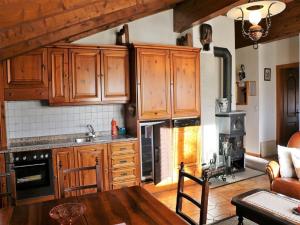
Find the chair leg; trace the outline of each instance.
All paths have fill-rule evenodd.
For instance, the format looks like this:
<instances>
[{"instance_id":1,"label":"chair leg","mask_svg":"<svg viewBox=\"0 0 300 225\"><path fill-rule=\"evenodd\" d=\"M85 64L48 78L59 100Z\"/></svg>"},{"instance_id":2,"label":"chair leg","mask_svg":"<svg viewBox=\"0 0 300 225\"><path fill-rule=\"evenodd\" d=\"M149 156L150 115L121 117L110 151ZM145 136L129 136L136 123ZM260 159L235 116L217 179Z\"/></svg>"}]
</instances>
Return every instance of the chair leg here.
<instances>
[{"instance_id":1,"label":"chair leg","mask_svg":"<svg viewBox=\"0 0 300 225\"><path fill-rule=\"evenodd\" d=\"M238 216L238 225L243 225L243 216Z\"/></svg>"}]
</instances>

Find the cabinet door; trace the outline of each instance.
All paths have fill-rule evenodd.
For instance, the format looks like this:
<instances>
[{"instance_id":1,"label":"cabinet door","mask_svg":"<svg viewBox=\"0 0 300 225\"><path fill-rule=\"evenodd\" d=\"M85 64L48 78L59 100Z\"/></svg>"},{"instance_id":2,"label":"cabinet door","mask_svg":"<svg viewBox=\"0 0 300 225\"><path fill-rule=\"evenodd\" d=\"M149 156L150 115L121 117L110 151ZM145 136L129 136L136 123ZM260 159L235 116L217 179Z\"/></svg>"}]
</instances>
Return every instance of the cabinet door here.
<instances>
[{"instance_id":1,"label":"cabinet door","mask_svg":"<svg viewBox=\"0 0 300 225\"><path fill-rule=\"evenodd\" d=\"M50 95L49 100L50 104L55 104L64 103L69 101L69 81L68 76L69 78L68 65L68 49L62 49L50 48L48 49L49 69L50 82L49 85L49 93Z\"/></svg>"},{"instance_id":2,"label":"cabinet door","mask_svg":"<svg viewBox=\"0 0 300 225\"><path fill-rule=\"evenodd\" d=\"M96 158L98 158L99 165L100 164L102 164L102 176L103 178L102 183L104 187L104 190L107 190L107 182L108 177L107 162L107 146L106 144L100 145L85 146L79 147L74 147L77 165L78 168L91 166L95 166L96 164ZM89 171L84 171L80 172L78 181L78 185L82 186L83 185L89 185L96 184L96 174L95 170L87 170ZM84 194L96 192L96 189L92 190L82 190L80 194Z\"/></svg>"},{"instance_id":3,"label":"cabinet door","mask_svg":"<svg viewBox=\"0 0 300 225\"><path fill-rule=\"evenodd\" d=\"M186 171L196 176L201 172L201 160L200 155L201 157L200 140L200 126L190 126L192 127L174 128L173 131L173 147L175 163L174 167L175 177L178 173L178 170L181 162L184 162Z\"/></svg>"},{"instance_id":4,"label":"cabinet door","mask_svg":"<svg viewBox=\"0 0 300 225\"><path fill-rule=\"evenodd\" d=\"M6 88L41 88L48 87L47 71L46 67L47 63L47 49L42 48L14 58L7 60L6 65Z\"/></svg>"},{"instance_id":5,"label":"cabinet door","mask_svg":"<svg viewBox=\"0 0 300 225\"><path fill-rule=\"evenodd\" d=\"M129 63L128 50L108 50L110 49L101 51L101 58L102 62L101 67L101 71L102 101L125 102L129 100Z\"/></svg>"},{"instance_id":6,"label":"cabinet door","mask_svg":"<svg viewBox=\"0 0 300 225\"><path fill-rule=\"evenodd\" d=\"M172 70L171 83L173 104L172 105L172 117L179 117L200 116L200 79L199 56L199 52L173 51L171 51L171 65Z\"/></svg>"},{"instance_id":7,"label":"cabinet door","mask_svg":"<svg viewBox=\"0 0 300 225\"><path fill-rule=\"evenodd\" d=\"M169 52L168 50L150 49L137 49L137 62L138 84L139 115L139 119L154 119L169 118L171 117L170 102L170 73Z\"/></svg>"},{"instance_id":8,"label":"cabinet door","mask_svg":"<svg viewBox=\"0 0 300 225\"><path fill-rule=\"evenodd\" d=\"M4 174L6 173L5 166L5 159L4 154L0 154L0 174ZM0 180L0 191L1 193L5 193L6 191L6 181L5 177L1 177ZM7 205L7 199L5 198L0 198L0 208L8 206Z\"/></svg>"},{"instance_id":9,"label":"cabinet door","mask_svg":"<svg viewBox=\"0 0 300 225\"><path fill-rule=\"evenodd\" d=\"M101 100L100 83L100 55L99 50L89 49L70 49L70 61L71 59L70 66L71 73L70 80L71 87L70 100L72 102L99 102L99 104Z\"/></svg>"},{"instance_id":10,"label":"cabinet door","mask_svg":"<svg viewBox=\"0 0 300 225\"><path fill-rule=\"evenodd\" d=\"M20 56L15 57L6 61L4 69L5 69L5 100L39 100L48 99L48 84L47 61L47 49L42 48L28 53Z\"/></svg>"},{"instance_id":11,"label":"cabinet door","mask_svg":"<svg viewBox=\"0 0 300 225\"><path fill-rule=\"evenodd\" d=\"M61 178L59 175L59 163L61 160L62 164L62 168L65 169L75 168L75 160L73 148L61 148L59 149L53 149L52 153L53 163L54 177L56 182L55 183L55 193L57 198L60 198L61 194L60 196L61 191L59 187L59 182ZM70 187L72 187L76 185L76 178L75 174L70 174L64 177L64 184L65 188ZM66 193L66 197L71 196L71 195L75 197L76 193Z\"/></svg>"}]
</instances>

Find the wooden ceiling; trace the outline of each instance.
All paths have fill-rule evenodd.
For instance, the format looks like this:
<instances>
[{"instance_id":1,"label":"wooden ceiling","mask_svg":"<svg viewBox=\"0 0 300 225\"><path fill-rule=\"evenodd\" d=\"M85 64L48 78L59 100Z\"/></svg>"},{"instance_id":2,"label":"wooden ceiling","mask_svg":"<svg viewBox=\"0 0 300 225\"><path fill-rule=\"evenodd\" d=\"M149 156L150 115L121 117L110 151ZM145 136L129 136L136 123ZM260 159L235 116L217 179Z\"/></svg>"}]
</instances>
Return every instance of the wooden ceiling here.
<instances>
[{"instance_id":1,"label":"wooden ceiling","mask_svg":"<svg viewBox=\"0 0 300 225\"><path fill-rule=\"evenodd\" d=\"M167 9L171 8L176 4L184 0L6 0L0 2L0 41L1 45L0 54L0 60L2 60L37 48L43 46L65 40L72 41L115 26Z\"/></svg>"},{"instance_id":2,"label":"wooden ceiling","mask_svg":"<svg viewBox=\"0 0 300 225\"><path fill-rule=\"evenodd\" d=\"M0 0L0 60L21 54L37 48L62 41L71 42L90 35L119 25L146 16L174 7L174 31L180 32L185 30L193 25L201 23L219 15L224 15L230 8L248 1L249 0ZM270 38L274 37L291 35L299 31L300 24L299 19L299 1L293 1L286 11L280 15L277 19L272 20L272 27ZM237 40L237 46L250 45L242 40Z\"/></svg>"}]
</instances>

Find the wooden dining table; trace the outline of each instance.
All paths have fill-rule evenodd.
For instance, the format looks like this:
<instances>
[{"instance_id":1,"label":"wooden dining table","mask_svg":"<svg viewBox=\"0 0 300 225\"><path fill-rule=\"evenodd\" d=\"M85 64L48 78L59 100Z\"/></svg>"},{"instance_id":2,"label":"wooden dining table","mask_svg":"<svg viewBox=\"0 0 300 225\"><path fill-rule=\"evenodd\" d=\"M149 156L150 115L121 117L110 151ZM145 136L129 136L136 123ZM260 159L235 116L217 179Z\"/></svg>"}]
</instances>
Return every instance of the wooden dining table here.
<instances>
[{"instance_id":1,"label":"wooden dining table","mask_svg":"<svg viewBox=\"0 0 300 225\"><path fill-rule=\"evenodd\" d=\"M136 186L126 188L98 193L81 196L55 200L45 202L7 208L0 210L0 225L57 225L58 223L49 216L49 211L54 207L62 203L79 202L85 204L86 208L86 212L84 214L74 225L115 225L119 224L134 225L186 225L188 224L174 212L161 203L142 187Z\"/></svg>"}]
</instances>

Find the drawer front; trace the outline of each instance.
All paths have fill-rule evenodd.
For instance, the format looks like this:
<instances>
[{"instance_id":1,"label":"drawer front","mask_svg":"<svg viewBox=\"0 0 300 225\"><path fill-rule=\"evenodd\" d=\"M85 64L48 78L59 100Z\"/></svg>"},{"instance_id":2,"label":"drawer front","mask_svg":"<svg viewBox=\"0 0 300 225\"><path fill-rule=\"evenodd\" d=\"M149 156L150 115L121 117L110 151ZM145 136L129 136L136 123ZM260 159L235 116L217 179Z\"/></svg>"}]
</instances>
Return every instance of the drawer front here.
<instances>
[{"instance_id":1,"label":"drawer front","mask_svg":"<svg viewBox=\"0 0 300 225\"><path fill-rule=\"evenodd\" d=\"M135 155L125 155L121 156L113 156L111 160L112 160L112 169L117 169L125 167L134 167L135 165L135 157L136 159Z\"/></svg>"},{"instance_id":2,"label":"drawer front","mask_svg":"<svg viewBox=\"0 0 300 225\"><path fill-rule=\"evenodd\" d=\"M115 155L133 154L135 153L135 143L129 142L131 143L119 143L111 144L111 154L112 156Z\"/></svg>"},{"instance_id":3,"label":"drawer front","mask_svg":"<svg viewBox=\"0 0 300 225\"><path fill-rule=\"evenodd\" d=\"M131 180L135 180L136 178L136 169L134 168L129 168L131 169L120 170L112 171L112 180L115 184L115 182L119 182Z\"/></svg>"},{"instance_id":4,"label":"drawer front","mask_svg":"<svg viewBox=\"0 0 300 225\"><path fill-rule=\"evenodd\" d=\"M130 181L117 183L113 183L112 186L113 189L118 189L122 188L127 187L138 185L138 181L137 180L134 180Z\"/></svg>"}]
</instances>

